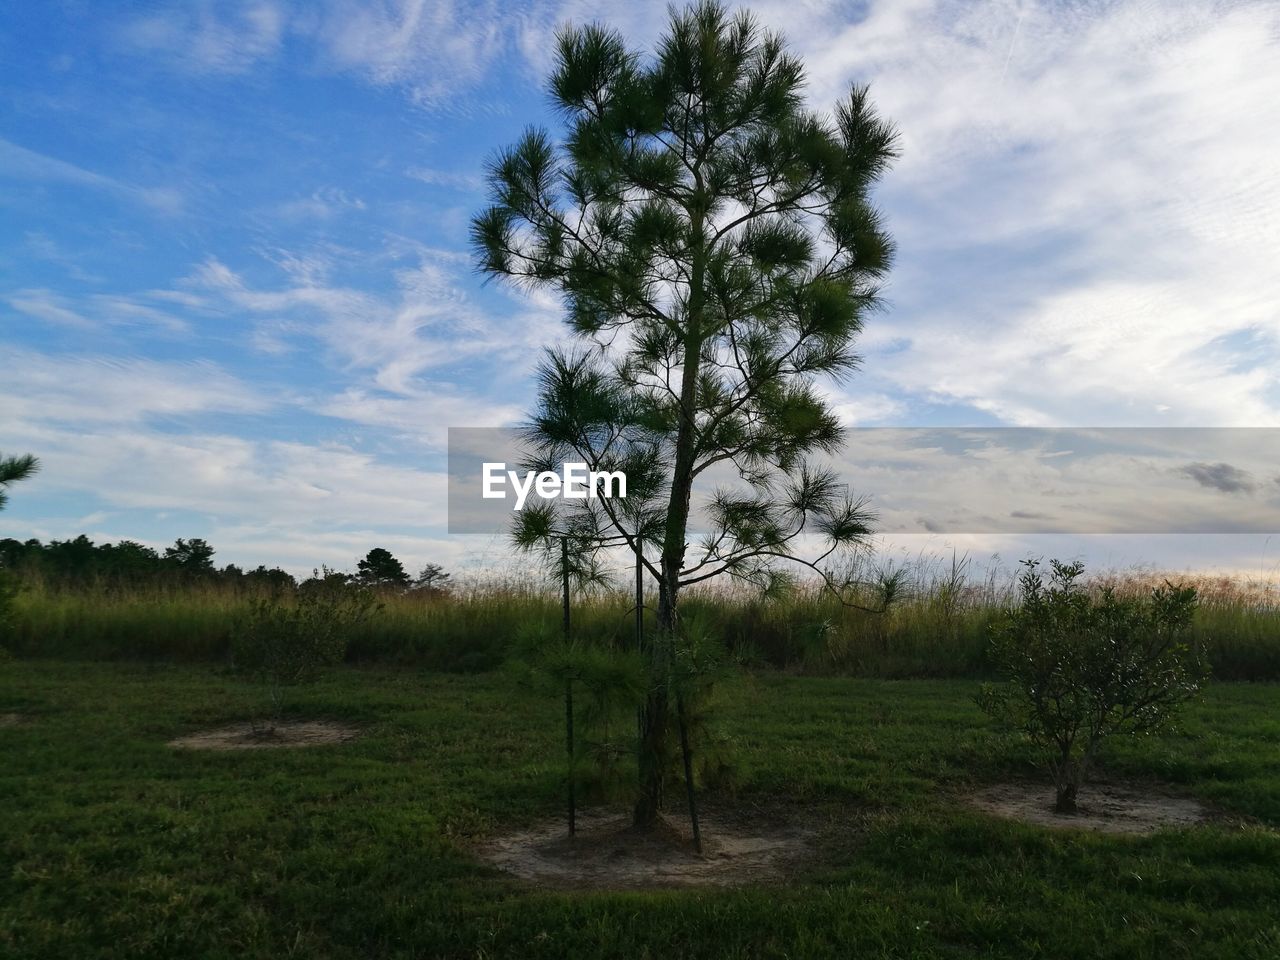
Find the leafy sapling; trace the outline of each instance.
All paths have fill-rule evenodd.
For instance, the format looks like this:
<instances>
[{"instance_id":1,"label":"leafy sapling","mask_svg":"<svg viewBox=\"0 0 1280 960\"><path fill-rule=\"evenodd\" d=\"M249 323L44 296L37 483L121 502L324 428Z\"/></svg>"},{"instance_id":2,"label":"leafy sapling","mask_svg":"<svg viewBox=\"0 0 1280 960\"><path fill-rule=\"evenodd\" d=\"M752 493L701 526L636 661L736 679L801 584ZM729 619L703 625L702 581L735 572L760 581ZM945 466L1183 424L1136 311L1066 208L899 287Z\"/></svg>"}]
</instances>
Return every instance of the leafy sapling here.
<instances>
[{"instance_id":1,"label":"leafy sapling","mask_svg":"<svg viewBox=\"0 0 1280 960\"><path fill-rule=\"evenodd\" d=\"M984 711L1027 735L1046 756L1056 789L1055 809L1062 814L1076 812L1078 791L1087 778L1103 741L1110 736L1148 734L1170 726L1180 706L1197 693L1208 672L1201 654L1187 642L1197 600L1196 589L1167 583L1144 597L1121 596L1109 587L1092 593L1081 582L1083 564L1053 561L1047 583L1037 561L1024 561L1026 568L1019 580L1020 600L994 634L990 650L992 662L1005 679L1002 684L985 684L977 700Z\"/></svg>"}]
</instances>

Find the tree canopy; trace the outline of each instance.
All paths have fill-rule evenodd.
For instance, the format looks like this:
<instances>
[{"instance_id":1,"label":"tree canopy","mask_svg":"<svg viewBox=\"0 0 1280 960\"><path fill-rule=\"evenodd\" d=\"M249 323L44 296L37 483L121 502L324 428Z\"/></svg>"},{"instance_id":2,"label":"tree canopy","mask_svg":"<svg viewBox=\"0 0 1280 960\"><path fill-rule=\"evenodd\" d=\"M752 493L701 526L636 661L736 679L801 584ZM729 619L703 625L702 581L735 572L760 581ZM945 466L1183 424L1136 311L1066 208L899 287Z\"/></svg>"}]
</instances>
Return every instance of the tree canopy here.
<instances>
[{"instance_id":1,"label":"tree canopy","mask_svg":"<svg viewBox=\"0 0 1280 960\"><path fill-rule=\"evenodd\" d=\"M628 472L632 516L622 517L592 501L593 519L578 522L660 543L663 557L650 570L671 596L682 586L724 573L764 582L805 532L822 534L833 547L861 543L870 520L862 500L849 495L830 471L810 466L808 455L837 450L842 430L816 378L847 376L859 363L853 344L891 260L892 244L868 194L895 154L895 131L874 113L866 88L855 87L828 117L804 106L802 66L778 36L761 30L751 16L708 1L674 15L652 58L630 51L620 34L595 24L560 34L550 92L567 125L561 141L533 128L493 161L488 174L493 203L473 220L473 241L483 270L560 293L576 346L552 351L542 369L529 436L541 460L569 455ZM708 504L709 531L691 564L683 563L693 481L720 464L732 465L748 488L719 489ZM545 517L526 510L519 537L532 542L549 527Z\"/></svg>"},{"instance_id":2,"label":"tree canopy","mask_svg":"<svg viewBox=\"0 0 1280 960\"><path fill-rule=\"evenodd\" d=\"M370 586L407 586L410 582L410 577L406 572L401 561L396 558L385 548L372 548L363 560L358 561L356 579Z\"/></svg>"}]
</instances>

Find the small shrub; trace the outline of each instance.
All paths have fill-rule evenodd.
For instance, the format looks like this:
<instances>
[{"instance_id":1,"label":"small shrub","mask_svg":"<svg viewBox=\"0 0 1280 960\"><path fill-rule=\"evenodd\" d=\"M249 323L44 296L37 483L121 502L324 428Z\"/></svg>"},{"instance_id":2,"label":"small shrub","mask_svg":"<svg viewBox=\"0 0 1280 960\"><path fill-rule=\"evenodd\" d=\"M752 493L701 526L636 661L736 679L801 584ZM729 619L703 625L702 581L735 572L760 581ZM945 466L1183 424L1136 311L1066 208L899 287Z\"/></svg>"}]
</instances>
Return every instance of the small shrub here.
<instances>
[{"instance_id":1,"label":"small shrub","mask_svg":"<svg viewBox=\"0 0 1280 960\"><path fill-rule=\"evenodd\" d=\"M996 630L991 645L991 662L1007 681L998 685L985 685L977 700L981 709L1022 731L1047 754L1056 789L1056 810L1073 813L1079 788L1086 778L1102 741L1110 735L1150 733L1169 725L1180 703L1195 695L1207 673L1202 657L1186 643L1197 602L1195 589L1166 583L1144 596L1121 596L1108 587L1092 594L1080 586L1083 564L1051 562L1052 573L1047 584L1035 561L1025 561L1026 569L1019 579L1020 602Z\"/></svg>"},{"instance_id":2,"label":"small shrub","mask_svg":"<svg viewBox=\"0 0 1280 960\"><path fill-rule=\"evenodd\" d=\"M370 589L348 582L347 577L326 570L291 591L262 595L252 600L248 613L237 626L232 641L233 664L236 669L269 684L272 725L281 718L284 688L315 680L324 668L341 662L345 655L352 631L376 609L377 603Z\"/></svg>"}]
</instances>

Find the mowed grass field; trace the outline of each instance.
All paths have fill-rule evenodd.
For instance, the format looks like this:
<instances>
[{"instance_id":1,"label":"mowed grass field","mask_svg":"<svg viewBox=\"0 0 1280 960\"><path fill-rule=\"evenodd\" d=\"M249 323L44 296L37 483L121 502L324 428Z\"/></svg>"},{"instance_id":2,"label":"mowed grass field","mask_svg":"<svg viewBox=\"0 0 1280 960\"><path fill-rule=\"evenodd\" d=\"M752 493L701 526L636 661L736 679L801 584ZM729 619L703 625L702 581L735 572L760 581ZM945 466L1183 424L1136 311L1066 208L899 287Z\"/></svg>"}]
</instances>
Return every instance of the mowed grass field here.
<instances>
[{"instance_id":1,"label":"mowed grass field","mask_svg":"<svg viewBox=\"0 0 1280 960\"><path fill-rule=\"evenodd\" d=\"M998 735L972 704L975 681L820 678L761 673L727 690L718 718L739 768L735 793L709 792L709 807L791 809L829 817L838 829L813 866L780 886L630 892L559 892L532 888L485 865L473 852L483 838L559 815L562 775L560 705L537 697L503 671L468 676L350 666L293 695L290 715L346 721L364 731L357 742L308 748L213 752L174 750L170 738L260 713L262 689L202 667L29 660L0 665L0 712L18 712L23 722L0 727L0 957L161 957L653 957L1174 957L1272 958L1280 956L1280 686L1218 683L1188 712L1180 732L1111 748L1104 773L1114 779L1168 784L1211 805L1220 816L1208 825L1137 838L1038 828L979 814L963 798L980 785L1039 775L1026 747Z\"/></svg>"}]
</instances>

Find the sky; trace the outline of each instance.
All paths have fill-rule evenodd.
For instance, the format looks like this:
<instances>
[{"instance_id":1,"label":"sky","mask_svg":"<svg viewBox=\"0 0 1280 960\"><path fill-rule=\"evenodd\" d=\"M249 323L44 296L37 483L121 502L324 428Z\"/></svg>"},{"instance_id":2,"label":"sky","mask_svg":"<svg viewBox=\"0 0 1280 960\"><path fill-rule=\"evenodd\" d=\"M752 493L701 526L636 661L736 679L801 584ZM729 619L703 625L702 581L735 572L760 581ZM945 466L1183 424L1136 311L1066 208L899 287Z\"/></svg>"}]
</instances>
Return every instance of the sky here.
<instances>
[{"instance_id":1,"label":"sky","mask_svg":"<svg viewBox=\"0 0 1280 960\"><path fill-rule=\"evenodd\" d=\"M431 560L462 569L508 562L502 536L449 536L445 520L446 428L512 425L529 409L538 351L564 338L557 300L484 282L468 254L468 219L484 205L483 162L531 125L559 128L543 89L557 26L604 20L646 50L665 21L665 3L198 0L103 3L48 0L0 7L0 453L37 453L43 472L12 490L0 536L142 541L160 547L181 536L208 538L220 562L348 569L372 546L387 547L413 569ZM869 83L877 108L900 128L902 156L875 194L899 249L881 312L870 319L861 341L863 371L829 395L850 427L1280 427L1280 4L1272 2L936 2L920 0L826 3L792 0L751 5L765 25L782 31L806 64L811 105L829 109L853 83ZM1280 551L1265 529L1229 535L1032 535L1005 530L885 534L885 554L1080 555L1097 564L1274 572ZM1189 451L1185 483L1210 487L1242 466Z\"/></svg>"}]
</instances>

